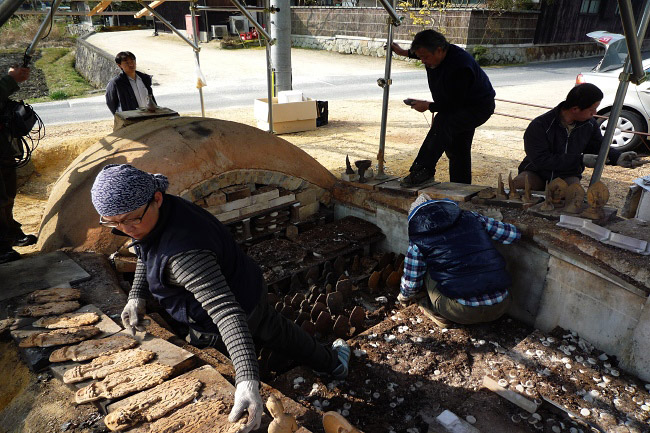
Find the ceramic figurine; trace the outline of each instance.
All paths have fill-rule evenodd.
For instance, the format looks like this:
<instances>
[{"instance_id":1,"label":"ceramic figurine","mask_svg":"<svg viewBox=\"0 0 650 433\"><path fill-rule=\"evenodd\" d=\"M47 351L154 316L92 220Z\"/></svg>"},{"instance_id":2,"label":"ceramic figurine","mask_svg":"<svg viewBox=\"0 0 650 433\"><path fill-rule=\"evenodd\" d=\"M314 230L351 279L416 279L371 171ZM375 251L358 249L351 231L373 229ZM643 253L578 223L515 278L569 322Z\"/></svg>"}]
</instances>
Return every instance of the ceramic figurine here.
<instances>
[{"instance_id":1,"label":"ceramic figurine","mask_svg":"<svg viewBox=\"0 0 650 433\"><path fill-rule=\"evenodd\" d=\"M517 190L514 186L514 184L512 176L512 172L509 172L508 181L509 188L508 199L510 200L521 201L521 196Z\"/></svg>"},{"instance_id":2,"label":"ceramic figurine","mask_svg":"<svg viewBox=\"0 0 650 433\"><path fill-rule=\"evenodd\" d=\"M551 196L550 189L548 181L546 184L545 191L545 199L541 206L540 205L540 210L543 211L547 212L552 211L555 207L552 201Z\"/></svg>"},{"instance_id":3,"label":"ceramic figurine","mask_svg":"<svg viewBox=\"0 0 650 433\"><path fill-rule=\"evenodd\" d=\"M289 414L284 412L284 408L282 403L279 398L274 395L271 395L266 402L266 406L273 419L273 421L269 424L267 432L270 433L293 433L298 430L298 426L295 417Z\"/></svg>"},{"instance_id":4,"label":"ceramic figurine","mask_svg":"<svg viewBox=\"0 0 650 433\"><path fill-rule=\"evenodd\" d=\"M500 200L506 200L508 197L505 192L504 185L503 183L501 174L499 174L498 177L498 186L496 194L496 198Z\"/></svg>"},{"instance_id":5,"label":"ceramic figurine","mask_svg":"<svg viewBox=\"0 0 650 433\"><path fill-rule=\"evenodd\" d=\"M588 207L581 215L582 217L592 219L602 219L604 216L604 208L609 198L609 192L606 186L600 181L598 181L589 187L587 191L587 199Z\"/></svg>"},{"instance_id":6,"label":"ceramic figurine","mask_svg":"<svg viewBox=\"0 0 650 433\"><path fill-rule=\"evenodd\" d=\"M565 204L564 212L576 214L581 212L583 207L585 192L583 188L578 181L577 182L568 186L565 193L566 196L565 200L566 206Z\"/></svg>"},{"instance_id":7,"label":"ceramic figurine","mask_svg":"<svg viewBox=\"0 0 650 433\"><path fill-rule=\"evenodd\" d=\"M550 199L553 204L556 208L564 206L565 193L567 186L568 188L567 182L560 178L554 178L548 185L548 193L550 193Z\"/></svg>"}]
</instances>

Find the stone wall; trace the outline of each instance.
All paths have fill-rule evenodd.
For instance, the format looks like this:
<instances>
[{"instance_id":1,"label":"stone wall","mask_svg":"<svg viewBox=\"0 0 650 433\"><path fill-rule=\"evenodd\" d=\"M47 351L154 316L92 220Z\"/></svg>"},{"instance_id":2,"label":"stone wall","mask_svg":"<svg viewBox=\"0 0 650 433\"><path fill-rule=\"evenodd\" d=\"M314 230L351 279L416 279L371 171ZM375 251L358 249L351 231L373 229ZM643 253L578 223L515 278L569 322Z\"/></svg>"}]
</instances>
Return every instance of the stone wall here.
<instances>
[{"instance_id":1,"label":"stone wall","mask_svg":"<svg viewBox=\"0 0 650 433\"><path fill-rule=\"evenodd\" d=\"M77 45L75 59L75 67L79 73L97 88L104 88L111 79L121 71L115 62L115 56L88 43L85 39L85 36L77 39Z\"/></svg>"}]
</instances>

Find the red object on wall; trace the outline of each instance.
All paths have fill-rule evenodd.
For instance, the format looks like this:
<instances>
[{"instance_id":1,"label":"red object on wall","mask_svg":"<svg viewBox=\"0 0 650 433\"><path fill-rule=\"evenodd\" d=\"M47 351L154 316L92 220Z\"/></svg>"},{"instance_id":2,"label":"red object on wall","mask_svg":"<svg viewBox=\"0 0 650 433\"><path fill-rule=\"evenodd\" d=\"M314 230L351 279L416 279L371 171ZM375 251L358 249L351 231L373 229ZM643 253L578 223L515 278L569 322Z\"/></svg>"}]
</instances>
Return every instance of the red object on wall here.
<instances>
[{"instance_id":1,"label":"red object on wall","mask_svg":"<svg viewBox=\"0 0 650 433\"><path fill-rule=\"evenodd\" d=\"M186 14L185 17L186 30L186 34L188 38L193 38L194 36L194 29L192 26L192 18L191 14ZM197 31L197 35L199 35L199 16L195 14L195 24Z\"/></svg>"}]
</instances>

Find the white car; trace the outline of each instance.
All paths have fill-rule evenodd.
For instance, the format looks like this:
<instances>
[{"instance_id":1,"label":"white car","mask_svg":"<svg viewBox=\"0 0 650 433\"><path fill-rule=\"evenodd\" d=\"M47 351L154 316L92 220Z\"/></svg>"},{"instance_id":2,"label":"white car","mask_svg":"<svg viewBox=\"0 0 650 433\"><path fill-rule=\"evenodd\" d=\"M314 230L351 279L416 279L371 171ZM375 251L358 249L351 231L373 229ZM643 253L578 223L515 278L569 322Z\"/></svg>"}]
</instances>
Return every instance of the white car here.
<instances>
[{"instance_id":1,"label":"white car","mask_svg":"<svg viewBox=\"0 0 650 433\"><path fill-rule=\"evenodd\" d=\"M597 66L589 72L581 72L576 78L576 84L587 83L592 83L602 90L604 97L598 109L598 114L608 116L613 105L619 83L619 79L627 53L627 48L624 35L600 31L588 33L587 35L606 48L605 54ZM650 80L637 85L630 82L612 141L611 147L623 151L633 150L646 140L646 136L631 133L637 131L647 133L650 129ZM650 71L650 59L643 59L643 66L647 75ZM608 120L599 119L601 130L604 136Z\"/></svg>"}]
</instances>

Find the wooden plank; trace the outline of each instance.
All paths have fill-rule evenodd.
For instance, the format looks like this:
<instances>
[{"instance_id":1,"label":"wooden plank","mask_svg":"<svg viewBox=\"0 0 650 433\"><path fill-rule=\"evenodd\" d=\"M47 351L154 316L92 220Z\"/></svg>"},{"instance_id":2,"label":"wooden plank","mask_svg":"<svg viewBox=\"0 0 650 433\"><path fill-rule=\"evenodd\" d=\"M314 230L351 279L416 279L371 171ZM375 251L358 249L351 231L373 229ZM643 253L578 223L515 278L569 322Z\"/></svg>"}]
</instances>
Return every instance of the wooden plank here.
<instances>
[{"instance_id":1,"label":"wooden plank","mask_svg":"<svg viewBox=\"0 0 650 433\"><path fill-rule=\"evenodd\" d=\"M149 9L143 8L134 15L134 18L140 18L144 16L150 16L154 15L148 10ZM154 9L161 4L166 0L157 0L157 1L150 2L148 6L153 9Z\"/></svg>"},{"instance_id":2,"label":"wooden plank","mask_svg":"<svg viewBox=\"0 0 650 433\"><path fill-rule=\"evenodd\" d=\"M516 405L530 413L534 413L538 410L539 405L532 401L517 393L502 387L493 379L488 376L484 376L483 381L483 386Z\"/></svg>"},{"instance_id":3,"label":"wooden plank","mask_svg":"<svg viewBox=\"0 0 650 433\"><path fill-rule=\"evenodd\" d=\"M433 199L439 199L448 198L455 201L464 202L468 201L479 192L488 187L485 186L465 184L448 182L444 182L428 187L419 190L419 194L425 193Z\"/></svg>"},{"instance_id":4,"label":"wooden plank","mask_svg":"<svg viewBox=\"0 0 650 433\"><path fill-rule=\"evenodd\" d=\"M90 275L62 251L58 251L26 258L0 265L0 280L3 286L0 292L0 301L23 295L39 289L43 289L61 286L65 284L73 284L90 279Z\"/></svg>"},{"instance_id":5,"label":"wooden plank","mask_svg":"<svg viewBox=\"0 0 650 433\"><path fill-rule=\"evenodd\" d=\"M416 197L420 191L429 187L440 184L441 183L434 180L429 181L417 186L411 187L404 187L400 185L401 181L399 178L395 178L377 186L377 189L384 190L392 192L399 193L403 195Z\"/></svg>"},{"instance_id":6,"label":"wooden plank","mask_svg":"<svg viewBox=\"0 0 650 433\"><path fill-rule=\"evenodd\" d=\"M112 0L103 0L95 6L88 14L88 16L92 16L98 13L102 12L111 4Z\"/></svg>"}]
</instances>

